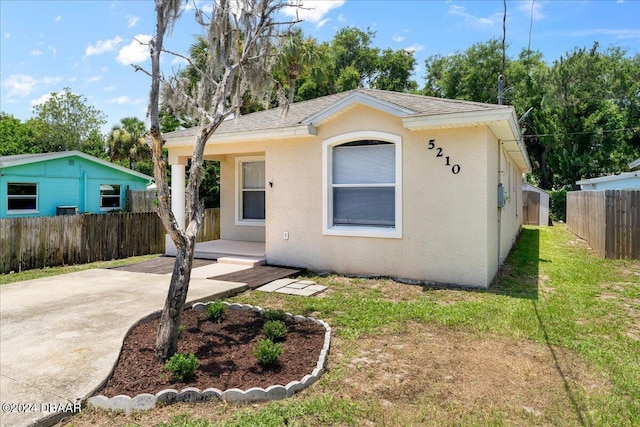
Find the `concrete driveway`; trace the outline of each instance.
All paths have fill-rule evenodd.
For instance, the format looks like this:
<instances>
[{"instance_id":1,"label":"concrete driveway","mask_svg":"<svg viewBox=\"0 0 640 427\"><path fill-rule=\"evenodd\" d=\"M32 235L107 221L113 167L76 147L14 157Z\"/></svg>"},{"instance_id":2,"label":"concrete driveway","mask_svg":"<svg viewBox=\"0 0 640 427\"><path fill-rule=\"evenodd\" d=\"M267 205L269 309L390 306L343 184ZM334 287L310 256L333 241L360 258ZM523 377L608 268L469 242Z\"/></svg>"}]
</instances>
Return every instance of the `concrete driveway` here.
<instances>
[{"instance_id":1,"label":"concrete driveway","mask_svg":"<svg viewBox=\"0 0 640 427\"><path fill-rule=\"evenodd\" d=\"M168 289L170 276L103 269L93 269L84 271L0 286L0 401L2 405L0 425L8 426L50 425L60 420L60 410L77 411L79 407L77 403L87 398L107 379L116 362L125 335L135 322L162 308ZM213 275L216 268L234 268L215 265L193 270L187 302L210 300L246 290L246 284L203 279Z\"/></svg>"}]
</instances>

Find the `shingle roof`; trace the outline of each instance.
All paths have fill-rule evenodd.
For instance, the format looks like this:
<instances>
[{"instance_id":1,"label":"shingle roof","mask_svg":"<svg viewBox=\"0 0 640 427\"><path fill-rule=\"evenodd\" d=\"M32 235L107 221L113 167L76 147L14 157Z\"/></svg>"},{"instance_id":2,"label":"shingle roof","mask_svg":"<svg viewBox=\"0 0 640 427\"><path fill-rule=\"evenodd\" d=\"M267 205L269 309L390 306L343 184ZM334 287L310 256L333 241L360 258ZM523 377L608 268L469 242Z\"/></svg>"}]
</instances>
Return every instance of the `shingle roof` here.
<instances>
[{"instance_id":1,"label":"shingle roof","mask_svg":"<svg viewBox=\"0 0 640 427\"><path fill-rule=\"evenodd\" d=\"M417 115L433 115L485 111L507 108L511 107L476 102L447 99L372 89L356 89L354 90L326 96L289 105L287 109L277 108L256 112L223 122L215 133L225 133L255 131L284 128L290 127L302 124L305 119L329 109L333 105L354 94L359 93L394 105L399 108L412 111L406 116ZM166 139L194 136L198 133L199 128L195 127L164 134Z\"/></svg>"}]
</instances>

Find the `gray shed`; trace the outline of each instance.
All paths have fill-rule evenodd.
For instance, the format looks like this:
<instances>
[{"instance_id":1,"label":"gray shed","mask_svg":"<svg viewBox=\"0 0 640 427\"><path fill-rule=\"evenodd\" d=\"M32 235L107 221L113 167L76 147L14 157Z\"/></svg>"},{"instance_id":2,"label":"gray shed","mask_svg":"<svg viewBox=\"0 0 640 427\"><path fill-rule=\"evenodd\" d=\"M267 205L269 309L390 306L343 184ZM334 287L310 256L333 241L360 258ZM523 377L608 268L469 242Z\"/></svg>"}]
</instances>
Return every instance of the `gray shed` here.
<instances>
[{"instance_id":1,"label":"gray shed","mask_svg":"<svg viewBox=\"0 0 640 427\"><path fill-rule=\"evenodd\" d=\"M545 191L528 183L523 183L522 189L523 191L523 225L536 225L545 226L549 225L549 194Z\"/></svg>"}]
</instances>

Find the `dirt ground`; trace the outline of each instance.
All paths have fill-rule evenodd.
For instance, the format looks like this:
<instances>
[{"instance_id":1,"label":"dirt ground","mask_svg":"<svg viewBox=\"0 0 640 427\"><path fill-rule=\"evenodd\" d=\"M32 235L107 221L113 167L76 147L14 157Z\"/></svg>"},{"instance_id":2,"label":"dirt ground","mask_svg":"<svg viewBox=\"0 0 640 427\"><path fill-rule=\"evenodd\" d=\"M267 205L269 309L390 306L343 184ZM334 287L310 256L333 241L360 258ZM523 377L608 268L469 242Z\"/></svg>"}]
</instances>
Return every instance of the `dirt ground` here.
<instances>
[{"instance_id":1,"label":"dirt ground","mask_svg":"<svg viewBox=\"0 0 640 427\"><path fill-rule=\"evenodd\" d=\"M345 341L333 336L326 379L297 394L293 399L304 399L309 396L328 394L362 404L370 409L357 425L447 425L466 424L461 414L474 414L473 419L491 420L494 413L502 414L497 418L511 425L549 425L552 419L575 420L575 425L584 424L587 416L583 403L585 394L604 392L611 386L583 362L565 350L525 340L512 339L418 323L407 323L402 330L362 337L355 341ZM78 426L114 426L119 425L150 426L169 421L173 416L186 412L196 418L203 417L214 421L228 418L235 407L218 402L182 403L131 414L121 414L95 410L85 410L82 415L62 424ZM311 421L302 425L321 425ZM263 404L253 404L257 409ZM504 420L505 413L511 418Z\"/></svg>"}]
</instances>

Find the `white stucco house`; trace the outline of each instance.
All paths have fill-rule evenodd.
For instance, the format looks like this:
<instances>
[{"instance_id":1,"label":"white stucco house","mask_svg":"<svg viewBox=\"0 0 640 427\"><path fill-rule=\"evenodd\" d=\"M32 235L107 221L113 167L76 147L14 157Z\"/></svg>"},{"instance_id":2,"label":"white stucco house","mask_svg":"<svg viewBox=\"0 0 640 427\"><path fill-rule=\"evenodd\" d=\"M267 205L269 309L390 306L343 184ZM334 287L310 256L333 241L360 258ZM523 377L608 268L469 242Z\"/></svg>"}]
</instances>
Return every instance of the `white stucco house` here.
<instances>
[{"instance_id":1,"label":"white stucco house","mask_svg":"<svg viewBox=\"0 0 640 427\"><path fill-rule=\"evenodd\" d=\"M228 243L253 242L262 246L267 263L354 275L380 275L411 280L487 288L513 245L521 229L523 212L522 175L532 169L522 140L513 107L445 99L368 89L359 89L290 105L286 111L279 108L254 113L224 122L205 147L205 159L220 161L221 240ZM184 217L184 175L198 129L186 129L164 135L172 171L172 207L179 219Z\"/></svg>"},{"instance_id":2,"label":"white stucco house","mask_svg":"<svg viewBox=\"0 0 640 427\"><path fill-rule=\"evenodd\" d=\"M605 176L577 181L576 184L579 185L581 190L586 191L620 190L640 189L640 171L635 171L631 172L626 172L614 175Z\"/></svg>"}]
</instances>

